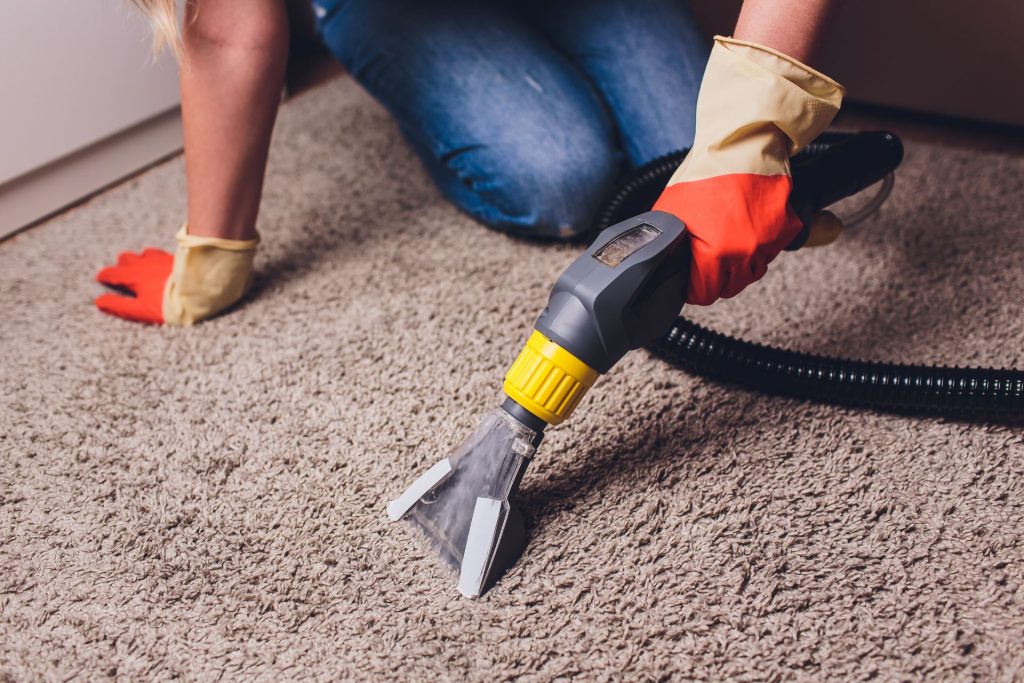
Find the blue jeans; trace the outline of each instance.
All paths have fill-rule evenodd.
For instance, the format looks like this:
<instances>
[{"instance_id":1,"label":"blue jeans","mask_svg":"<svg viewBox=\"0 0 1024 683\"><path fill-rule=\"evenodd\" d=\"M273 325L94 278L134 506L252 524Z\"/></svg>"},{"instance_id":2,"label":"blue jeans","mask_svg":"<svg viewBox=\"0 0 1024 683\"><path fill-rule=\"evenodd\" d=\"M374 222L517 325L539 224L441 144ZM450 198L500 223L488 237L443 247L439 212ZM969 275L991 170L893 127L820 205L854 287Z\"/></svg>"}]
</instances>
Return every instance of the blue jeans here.
<instances>
[{"instance_id":1,"label":"blue jeans","mask_svg":"<svg viewBox=\"0 0 1024 683\"><path fill-rule=\"evenodd\" d=\"M553 2L497 0L314 0L321 37L354 78L388 109L444 194L460 208L489 226L520 234L565 238L586 231L616 180L627 170L677 148L691 145L694 133L696 99L709 47L699 34L685 0L557 0Z\"/></svg>"}]
</instances>

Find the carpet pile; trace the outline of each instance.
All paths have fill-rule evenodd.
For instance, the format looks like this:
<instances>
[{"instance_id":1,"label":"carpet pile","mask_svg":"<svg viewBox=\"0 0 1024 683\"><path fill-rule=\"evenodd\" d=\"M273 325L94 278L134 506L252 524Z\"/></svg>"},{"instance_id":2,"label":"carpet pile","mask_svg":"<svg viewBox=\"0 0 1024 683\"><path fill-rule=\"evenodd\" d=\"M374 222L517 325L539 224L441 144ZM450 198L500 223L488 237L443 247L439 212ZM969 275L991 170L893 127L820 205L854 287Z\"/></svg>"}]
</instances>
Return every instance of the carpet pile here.
<instances>
[{"instance_id":1,"label":"carpet pile","mask_svg":"<svg viewBox=\"0 0 1024 683\"><path fill-rule=\"evenodd\" d=\"M457 443L497 401L500 383L554 282L579 247L523 242L486 230L441 199L384 112L350 80L338 79L286 105L275 134L260 229L263 236L255 293L236 311L191 329L143 327L103 316L93 308L95 272L126 248L172 247L185 199L182 160L172 160L0 247L0 680L184 678L470 680L1016 679L1024 668L1024 436L1013 426L906 417L772 398L686 376L641 350L600 380L570 422L551 431L522 485L532 542L520 563L483 600L460 599L453 578L403 525L387 522L384 504ZM879 217L828 248L783 255L762 284L692 317L723 332L797 349L883 361L1024 366L1024 159L909 143L895 192Z\"/></svg>"}]
</instances>

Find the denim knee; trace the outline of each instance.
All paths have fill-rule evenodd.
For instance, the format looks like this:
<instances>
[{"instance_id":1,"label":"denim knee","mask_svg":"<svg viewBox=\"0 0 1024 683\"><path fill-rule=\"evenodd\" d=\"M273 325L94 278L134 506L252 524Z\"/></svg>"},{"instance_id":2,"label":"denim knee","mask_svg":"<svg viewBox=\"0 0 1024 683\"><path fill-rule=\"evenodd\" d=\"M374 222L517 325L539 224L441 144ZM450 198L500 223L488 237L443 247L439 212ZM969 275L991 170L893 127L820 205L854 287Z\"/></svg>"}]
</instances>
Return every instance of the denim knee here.
<instances>
[{"instance_id":1,"label":"denim knee","mask_svg":"<svg viewBox=\"0 0 1024 683\"><path fill-rule=\"evenodd\" d=\"M590 230L597 213L608 196L623 164L623 155L610 140L592 138L579 140L573 146L547 146L542 135L532 139L527 138L512 147L495 146L479 147L448 157L442 169L426 160L443 192L460 208L488 226L519 235L566 239Z\"/></svg>"},{"instance_id":2,"label":"denim knee","mask_svg":"<svg viewBox=\"0 0 1024 683\"><path fill-rule=\"evenodd\" d=\"M590 230L597 213L609 195L621 164L621 155L610 145L594 145L584 149L564 150L537 150L538 154L532 159L510 158L504 175L511 180L491 200L511 218L510 230L547 237L568 238Z\"/></svg>"},{"instance_id":3,"label":"denim knee","mask_svg":"<svg viewBox=\"0 0 1024 683\"><path fill-rule=\"evenodd\" d=\"M342 0L334 9L322 4L320 29L326 43L354 77L393 114L394 118L444 194L466 212L491 227L522 234L564 237L587 231L622 164L615 128L601 99L584 74L556 51L540 32L503 4L459 2L459 12L414 0Z\"/></svg>"}]
</instances>

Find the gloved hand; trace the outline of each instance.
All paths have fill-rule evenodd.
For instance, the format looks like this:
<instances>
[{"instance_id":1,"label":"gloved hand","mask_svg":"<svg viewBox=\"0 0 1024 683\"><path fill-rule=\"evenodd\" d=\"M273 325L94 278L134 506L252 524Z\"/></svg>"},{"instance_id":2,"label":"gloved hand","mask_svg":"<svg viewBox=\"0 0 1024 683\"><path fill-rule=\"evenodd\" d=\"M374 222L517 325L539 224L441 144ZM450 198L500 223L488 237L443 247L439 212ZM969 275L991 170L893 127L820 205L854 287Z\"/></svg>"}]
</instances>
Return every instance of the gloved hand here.
<instances>
[{"instance_id":1,"label":"gloved hand","mask_svg":"<svg viewBox=\"0 0 1024 683\"><path fill-rule=\"evenodd\" d=\"M100 283L130 290L135 297L107 294L97 297L95 304L103 312L134 321L158 324L162 323L187 326L216 315L242 298L251 283L254 255L260 239L234 240L188 235L186 223L177 234L178 248L174 256L164 251L150 248L140 253L124 252L119 257L116 265L102 269L96 277Z\"/></svg>"},{"instance_id":2,"label":"gloved hand","mask_svg":"<svg viewBox=\"0 0 1024 683\"><path fill-rule=\"evenodd\" d=\"M827 127L840 107L844 90L838 83L779 52L760 45L717 36L698 96L695 143L653 208L678 216L686 225L691 237L692 259L688 303L709 305L721 297L730 298L766 273L768 265L803 228L787 201L792 187L789 159Z\"/></svg>"}]
</instances>

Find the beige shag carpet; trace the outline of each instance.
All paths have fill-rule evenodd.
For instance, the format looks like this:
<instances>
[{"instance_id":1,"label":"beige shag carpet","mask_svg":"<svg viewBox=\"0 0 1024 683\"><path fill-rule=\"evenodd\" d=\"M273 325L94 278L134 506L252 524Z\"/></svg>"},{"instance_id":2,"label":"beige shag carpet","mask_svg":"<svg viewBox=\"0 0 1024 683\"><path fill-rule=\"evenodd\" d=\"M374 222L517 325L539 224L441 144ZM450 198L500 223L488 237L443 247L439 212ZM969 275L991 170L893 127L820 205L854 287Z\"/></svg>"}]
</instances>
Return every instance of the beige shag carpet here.
<instances>
[{"instance_id":1,"label":"beige shag carpet","mask_svg":"<svg viewBox=\"0 0 1024 683\"><path fill-rule=\"evenodd\" d=\"M403 525L387 522L384 504L464 436L496 401L503 373L518 351L553 282L579 248L519 242L481 227L442 201L382 110L344 78L286 105L276 132L261 223L264 239L256 295L231 314L189 330L144 327L105 317L92 307L94 273L125 247L169 246L185 210L182 161L174 160L0 247L0 679L390 680L1019 679L1024 675L1024 441L1020 428L896 416L774 398L685 376L641 350L602 379L569 423L551 432L522 486L532 539L523 560L483 600L460 599L453 578ZM1024 365L1024 159L910 144L896 190L882 217L828 249L783 256L764 282L734 300L694 315L723 331L804 350L910 362Z\"/></svg>"}]
</instances>

